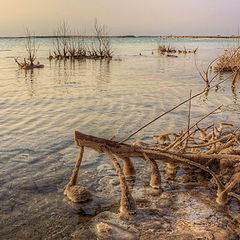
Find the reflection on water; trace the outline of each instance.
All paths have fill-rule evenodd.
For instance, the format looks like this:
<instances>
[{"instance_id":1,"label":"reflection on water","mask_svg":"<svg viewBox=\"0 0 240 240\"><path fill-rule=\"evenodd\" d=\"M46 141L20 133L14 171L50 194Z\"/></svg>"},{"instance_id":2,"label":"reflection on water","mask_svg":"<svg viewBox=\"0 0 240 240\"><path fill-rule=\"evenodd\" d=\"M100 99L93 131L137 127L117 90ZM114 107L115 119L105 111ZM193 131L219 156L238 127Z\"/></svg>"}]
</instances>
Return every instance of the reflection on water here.
<instances>
[{"instance_id":1,"label":"reflection on water","mask_svg":"<svg viewBox=\"0 0 240 240\"><path fill-rule=\"evenodd\" d=\"M75 146L73 136L74 130L78 130L91 135L108 138L117 133L117 140L121 140L144 124L187 98L191 88L193 95L203 89L204 84L195 67L195 61L201 66L207 66L211 60L222 53L222 42L206 40L187 39L185 43L181 41L176 41L176 47L184 47L191 49L199 47L199 53L195 56L190 54L176 58L167 58L151 54L152 50L157 48L157 39L151 38L143 39L117 39L113 41L115 52L123 61L94 60L56 61L49 61L45 59L51 46L51 41L47 39L40 39L39 61L45 65L45 69L36 69L28 71L17 69L12 57L17 56L24 56L24 42L20 39L6 41L0 39L0 50L8 49L12 51L0 51L0 111L0 194L1 236L7 239L28 239L39 238L61 239L65 236L69 236L75 229L85 222L82 218L90 220L95 214L107 209L114 211L118 208L118 203L114 202L120 195L119 183L117 175L108 159L87 149L80 170L79 182L88 188L94 193L95 199L90 207L85 206L81 211L75 206L71 206L63 195L63 190L70 176L76 160L78 150ZM238 98L239 90L238 79L234 90L230 88L231 78L215 90L210 90L207 94L192 101L192 117L203 115L223 103L232 106L239 103ZM152 141L152 136L169 131L175 131L186 128L188 106L183 106L156 122L134 137L132 141L139 139ZM150 170L141 172L144 166L141 162L136 162L138 170L142 177L132 184L133 191L147 180ZM210 117L207 121L231 121L234 125L238 123L239 116L233 113L230 120L228 115L220 114ZM215 81L221 81L225 76L220 75ZM144 54L138 57L139 52Z\"/></svg>"},{"instance_id":2,"label":"reflection on water","mask_svg":"<svg viewBox=\"0 0 240 240\"><path fill-rule=\"evenodd\" d=\"M17 80L22 81L24 79L24 83L25 83L29 92L29 94L32 98L35 94L35 91L34 86L36 83L39 74L40 73L32 69L30 70L18 69L16 72L16 76ZM24 78L23 77L24 75Z\"/></svg>"}]
</instances>

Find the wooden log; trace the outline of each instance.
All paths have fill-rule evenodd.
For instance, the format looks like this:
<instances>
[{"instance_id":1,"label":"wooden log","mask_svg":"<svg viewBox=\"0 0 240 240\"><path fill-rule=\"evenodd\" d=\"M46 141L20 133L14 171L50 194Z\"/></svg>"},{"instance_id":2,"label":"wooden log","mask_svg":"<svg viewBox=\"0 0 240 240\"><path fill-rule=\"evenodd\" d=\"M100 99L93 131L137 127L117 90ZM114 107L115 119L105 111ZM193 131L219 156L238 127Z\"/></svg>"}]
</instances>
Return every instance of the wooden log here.
<instances>
[{"instance_id":1,"label":"wooden log","mask_svg":"<svg viewBox=\"0 0 240 240\"><path fill-rule=\"evenodd\" d=\"M177 157L181 157L186 158L197 163L203 164L207 163L210 159L222 159L226 158L233 160L240 161L240 155L226 154L217 154L195 153L189 153L191 152L183 153L173 152L165 150L153 149L136 146L134 146L127 144L96 137L94 136L88 135L75 131L75 141L76 145L88 147L96 151L100 154L105 152L103 151L107 148L116 155L122 158L128 157L130 158L134 157L141 158L143 153L146 153L150 159L155 159L153 160L174 163L184 163L183 161L179 161Z\"/></svg>"},{"instance_id":2,"label":"wooden log","mask_svg":"<svg viewBox=\"0 0 240 240\"><path fill-rule=\"evenodd\" d=\"M164 151L160 150L145 148L141 147L118 142L105 139L96 137L94 136L84 134L77 131L75 131L75 141L76 145L80 146L84 146L90 148L94 150L100 154L105 152L106 148L110 150L113 153L121 158L132 157L142 158L144 152L147 154L149 158L159 161L171 162L175 163L179 161L177 161L168 156L165 156L164 153L169 153L168 151ZM178 156L178 154L176 153L172 153L170 154Z\"/></svg>"}]
</instances>

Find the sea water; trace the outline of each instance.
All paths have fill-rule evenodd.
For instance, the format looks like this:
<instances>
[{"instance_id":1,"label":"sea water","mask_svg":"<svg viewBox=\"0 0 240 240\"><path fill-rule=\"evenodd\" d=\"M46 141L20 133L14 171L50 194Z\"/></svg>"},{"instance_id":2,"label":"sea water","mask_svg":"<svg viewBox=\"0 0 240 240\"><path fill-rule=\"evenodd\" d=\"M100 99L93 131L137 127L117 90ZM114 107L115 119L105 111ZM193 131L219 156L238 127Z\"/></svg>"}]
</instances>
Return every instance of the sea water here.
<instances>
[{"instance_id":1,"label":"sea water","mask_svg":"<svg viewBox=\"0 0 240 240\"><path fill-rule=\"evenodd\" d=\"M204 89L204 82L199 73L207 70L210 62L224 53L224 49L235 47L237 40L209 39L178 39L162 40L156 37L138 38L112 38L113 60L87 60L63 61L47 60L49 50L53 49L52 38L37 39L37 60L44 64L44 69L20 70L14 60L17 56L20 60L27 56L25 49L25 39L17 38L0 38L0 216L0 231L3 239L60 239L70 235L75 229L104 208L111 208L114 201L120 197L120 191L118 177L109 159L103 155L99 155L92 150L86 149L80 170L79 183L92 191L95 197L94 202L82 209L71 205L63 194L64 188L68 181L75 164L79 148L74 143L74 130L107 139L116 134L116 141L120 141L154 118L188 98L191 90L193 96ZM239 91L238 82L235 91L230 89L231 78L216 89L211 89L208 95L203 95L192 100L191 115L191 123L195 122L205 114L222 104L236 108L239 103ZM177 132L187 128L188 105L183 105L133 136L127 143L131 143L138 139L151 143L153 135L171 131ZM197 54L188 53L171 59L157 54L158 44L169 44L174 48L192 50L198 47ZM213 120L217 123L228 122L238 126L239 115L232 112L228 113L223 112L210 117L202 124L207 127ZM143 178L137 180L137 184L142 185L146 180L142 163L139 160L136 164L138 174L142 174ZM221 75L215 78L214 85L229 75ZM210 72L209 78L215 74Z\"/></svg>"}]
</instances>

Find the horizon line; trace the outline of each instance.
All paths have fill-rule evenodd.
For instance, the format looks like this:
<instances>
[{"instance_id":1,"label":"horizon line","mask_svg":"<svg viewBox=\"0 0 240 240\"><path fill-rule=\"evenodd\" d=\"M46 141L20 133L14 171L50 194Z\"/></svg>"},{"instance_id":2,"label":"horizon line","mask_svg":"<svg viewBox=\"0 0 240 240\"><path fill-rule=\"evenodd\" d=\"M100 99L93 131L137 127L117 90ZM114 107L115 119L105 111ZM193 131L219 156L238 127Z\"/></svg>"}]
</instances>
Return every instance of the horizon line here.
<instances>
[{"instance_id":1,"label":"horizon line","mask_svg":"<svg viewBox=\"0 0 240 240\"><path fill-rule=\"evenodd\" d=\"M117 35L101 36L104 38L136 38L147 37L166 38L240 38L240 35L134 35L129 34L125 35ZM31 35L33 36L0 36L0 39L22 38L34 37L35 38L78 38L96 38L99 36L83 35L71 35L63 36L45 35L35 35L37 36Z\"/></svg>"}]
</instances>

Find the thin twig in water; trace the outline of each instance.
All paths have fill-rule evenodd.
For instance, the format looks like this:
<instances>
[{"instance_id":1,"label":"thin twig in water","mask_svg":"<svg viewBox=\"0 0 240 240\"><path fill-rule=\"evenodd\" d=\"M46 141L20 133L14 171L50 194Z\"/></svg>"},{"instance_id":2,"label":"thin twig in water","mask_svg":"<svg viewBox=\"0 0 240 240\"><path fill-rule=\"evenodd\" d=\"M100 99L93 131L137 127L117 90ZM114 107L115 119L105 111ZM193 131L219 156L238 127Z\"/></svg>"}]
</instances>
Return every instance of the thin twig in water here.
<instances>
[{"instance_id":1,"label":"thin twig in water","mask_svg":"<svg viewBox=\"0 0 240 240\"><path fill-rule=\"evenodd\" d=\"M186 137L182 139L179 143L177 143L181 138L186 135L187 131L184 133L172 143L162 150L165 151L169 150L169 149L174 146L174 147L177 147L173 145L177 144L176 143L179 145L184 141L185 141ZM189 131L193 128L200 122L206 118L210 115L214 113L216 111L222 107L222 105L220 105L220 106L216 108L212 111L210 112L200 119L193 125L189 128Z\"/></svg>"},{"instance_id":2,"label":"thin twig in water","mask_svg":"<svg viewBox=\"0 0 240 240\"><path fill-rule=\"evenodd\" d=\"M190 98L187 99L182 102L169 110L163 113L157 117L140 128L133 133L131 134L127 137L119 142L120 143L122 143L128 140L133 136L139 132L143 129L151 124L165 115L171 112L176 109L182 105L195 98L203 94L213 88L214 88L224 82L228 80L231 76L231 74L228 78L224 79L218 83L212 86L207 89L206 88L202 91L201 92L196 94Z\"/></svg>"},{"instance_id":3,"label":"thin twig in water","mask_svg":"<svg viewBox=\"0 0 240 240\"><path fill-rule=\"evenodd\" d=\"M191 115L190 117L191 113L191 100L189 102L188 114L188 118L187 131L187 138L184 145L183 150L185 150L186 146L187 148L189 137L190 137L189 134L190 120ZM192 90L190 90L190 98L191 98Z\"/></svg>"}]
</instances>

